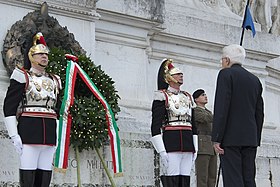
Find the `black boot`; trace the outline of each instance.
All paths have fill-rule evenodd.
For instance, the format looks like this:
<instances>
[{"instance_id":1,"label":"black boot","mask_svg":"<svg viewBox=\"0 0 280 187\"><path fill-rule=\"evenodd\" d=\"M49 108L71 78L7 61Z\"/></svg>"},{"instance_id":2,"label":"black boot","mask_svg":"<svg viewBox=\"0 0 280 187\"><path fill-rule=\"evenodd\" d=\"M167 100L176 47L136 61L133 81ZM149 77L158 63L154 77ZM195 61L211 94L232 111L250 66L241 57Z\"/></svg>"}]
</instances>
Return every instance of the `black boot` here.
<instances>
[{"instance_id":1,"label":"black boot","mask_svg":"<svg viewBox=\"0 0 280 187\"><path fill-rule=\"evenodd\" d=\"M33 187L34 183L35 176L36 170L24 170L20 169L19 172L20 170L20 186L23 187Z\"/></svg>"},{"instance_id":2,"label":"black boot","mask_svg":"<svg viewBox=\"0 0 280 187\"><path fill-rule=\"evenodd\" d=\"M185 176L183 175L179 178L181 179L180 182L180 187L190 187L190 176Z\"/></svg>"},{"instance_id":3,"label":"black boot","mask_svg":"<svg viewBox=\"0 0 280 187\"><path fill-rule=\"evenodd\" d=\"M37 169L36 171L35 180L34 187L49 187L51 180L52 175L52 171Z\"/></svg>"},{"instance_id":4,"label":"black boot","mask_svg":"<svg viewBox=\"0 0 280 187\"><path fill-rule=\"evenodd\" d=\"M163 187L179 187L179 176L163 176L165 175L161 176L161 180L163 185Z\"/></svg>"}]
</instances>

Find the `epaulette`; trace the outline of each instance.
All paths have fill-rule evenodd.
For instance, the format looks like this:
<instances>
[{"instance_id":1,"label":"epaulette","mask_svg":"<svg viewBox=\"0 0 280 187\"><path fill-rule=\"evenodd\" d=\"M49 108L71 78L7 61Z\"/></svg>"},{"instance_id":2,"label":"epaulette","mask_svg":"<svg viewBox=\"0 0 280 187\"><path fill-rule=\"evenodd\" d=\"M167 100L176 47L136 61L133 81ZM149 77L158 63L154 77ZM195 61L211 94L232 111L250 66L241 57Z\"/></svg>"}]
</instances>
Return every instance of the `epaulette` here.
<instances>
[{"instance_id":1,"label":"epaulette","mask_svg":"<svg viewBox=\"0 0 280 187\"><path fill-rule=\"evenodd\" d=\"M28 78L26 71L23 69L19 69L18 67L14 67L16 68L14 69L10 78L11 79L12 79L20 83L26 83Z\"/></svg>"},{"instance_id":2,"label":"epaulette","mask_svg":"<svg viewBox=\"0 0 280 187\"><path fill-rule=\"evenodd\" d=\"M165 90L158 90L154 92L154 100L157 100L162 101L166 100L166 95L164 91Z\"/></svg>"},{"instance_id":3,"label":"epaulette","mask_svg":"<svg viewBox=\"0 0 280 187\"><path fill-rule=\"evenodd\" d=\"M54 81L55 79L58 89L61 90L62 89L62 85L61 80L59 76L55 74L49 74L53 79Z\"/></svg>"}]
</instances>

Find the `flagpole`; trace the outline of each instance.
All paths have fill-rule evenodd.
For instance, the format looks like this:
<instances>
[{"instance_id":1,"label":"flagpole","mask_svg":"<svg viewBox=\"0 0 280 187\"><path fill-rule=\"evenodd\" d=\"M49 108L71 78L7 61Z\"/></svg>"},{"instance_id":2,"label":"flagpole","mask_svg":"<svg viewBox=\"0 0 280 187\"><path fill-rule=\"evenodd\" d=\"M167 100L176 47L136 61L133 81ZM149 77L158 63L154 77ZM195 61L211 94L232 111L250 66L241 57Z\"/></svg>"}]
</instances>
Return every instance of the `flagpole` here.
<instances>
[{"instance_id":1,"label":"flagpole","mask_svg":"<svg viewBox=\"0 0 280 187\"><path fill-rule=\"evenodd\" d=\"M245 22L246 14L247 11L246 11L249 5L250 0L247 0L247 4L246 4L244 16L242 26L242 31L240 43L240 46L242 46L243 40L245 29L243 26L244 22Z\"/></svg>"}]
</instances>

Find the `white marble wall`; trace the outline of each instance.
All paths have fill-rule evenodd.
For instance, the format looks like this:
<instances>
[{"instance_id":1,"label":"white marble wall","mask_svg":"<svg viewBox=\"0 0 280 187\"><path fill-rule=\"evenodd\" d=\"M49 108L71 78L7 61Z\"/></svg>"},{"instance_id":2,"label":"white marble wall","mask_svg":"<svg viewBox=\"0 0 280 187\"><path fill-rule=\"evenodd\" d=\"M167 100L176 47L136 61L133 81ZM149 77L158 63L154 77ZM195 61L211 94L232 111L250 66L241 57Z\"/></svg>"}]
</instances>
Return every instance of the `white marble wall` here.
<instances>
[{"instance_id":1,"label":"white marble wall","mask_svg":"<svg viewBox=\"0 0 280 187\"><path fill-rule=\"evenodd\" d=\"M113 6L101 0L97 4L97 12L101 13L101 17L96 23L97 30L96 35L97 42L96 45L96 62L102 64L110 74L117 80L115 84L122 84L120 91L121 98L126 98L125 101L121 100L121 104L126 105L127 99L135 101L127 106L138 105L132 108L139 108L137 113L129 111L132 116L139 120L146 122L146 132L149 133L150 118L142 119L149 116L138 116L139 114L149 110L149 105L152 99L152 92L156 87L156 78L157 72L161 59L165 57L173 58L175 62L185 72L183 89L192 92L198 88L203 88L207 91L209 98L208 108L213 109L213 105L216 77L220 67L220 52L223 46L228 44L240 42L241 32L242 17L230 12L228 8L218 6L218 4L210 6L204 3L197 1L178 0L174 1L165 1L163 21L162 25L154 22L152 27L147 29L147 36L141 40L146 40L146 46L140 42L135 46L135 40L127 42L128 38L134 38L138 32L131 32L122 38L112 39L115 35L122 37L118 32L127 33L126 27L132 23L122 20L118 22L118 29L111 31L108 39L99 37L99 29L107 20L107 11L115 11L114 17L123 16L121 13L139 16L138 12L129 12L125 3L127 1L118 1L118 6ZM278 149L279 140L278 136L280 123L279 116L279 90L280 73L279 64L279 37L275 35L263 33L259 24L255 24L257 31L257 35L253 39L250 31L245 31L244 41L243 44L247 52L247 60L244 66L259 77L263 83L264 91L263 95L265 100L265 121L262 144L258 152L257 165L257 180L258 186L278 186L278 173L274 170L278 167L279 156ZM146 11L145 7L141 7L140 1L131 1L140 11ZM140 85L139 92L137 95L133 95L129 90ZM138 64L142 66L141 80L137 82L140 73ZM123 55L123 51L135 52L134 55ZM126 81L122 82L123 78L120 74L126 74ZM139 58L138 53L143 48L143 55ZM119 69L119 64L125 64L124 69ZM107 62L103 63L101 60L105 57L105 53ZM132 21L135 25L133 29L138 26L136 21ZM106 21L101 18L106 17ZM143 22L147 20L137 20ZM124 63L114 63L116 62L126 62ZM141 38L144 36L138 34ZM126 63L130 60L130 64Z\"/></svg>"},{"instance_id":2,"label":"white marble wall","mask_svg":"<svg viewBox=\"0 0 280 187\"><path fill-rule=\"evenodd\" d=\"M73 10L73 2L80 3L80 7L68 14L59 8L59 0L47 1L56 5L51 7L51 14L56 17L62 26L66 26L96 63L101 65L102 69L114 79L121 98L120 102L121 108L118 122L122 144L122 153L124 172L124 177L114 179L118 186L158 186L157 172L159 171L157 158L149 141L150 135L151 105L153 92L156 88L157 73L161 60L166 57L174 59L174 63L184 71L184 83L182 89L192 92L198 88L205 88L209 99L208 108L212 110L215 90L216 77L220 67L220 53L223 46L240 41L242 18L231 12L224 0L143 0L117 0L113 1L99 0L96 5L82 6L86 1L69 1L66 7ZM262 32L260 24L256 24L257 34L253 39L250 31L245 31L243 44L247 52L247 60L244 66L259 77L263 83L265 104L265 120L262 143L258 152L257 165L257 186L273 187L280 186L278 170L280 158L279 145L280 107L280 59L278 58L280 49L280 40L278 36ZM0 31L0 49L2 49L2 42L7 31L15 21L20 20L25 14L40 6L29 1L18 6L8 1L0 0L0 11L5 12L0 17L1 26ZM104 186L110 183L101 167L94 150L80 154L83 160L82 167L82 184L99 184ZM17 168L17 156L7 157L5 152L12 152L13 148L6 136L0 134L0 146L3 150L0 157L0 165L5 167L0 168L0 182L16 182L18 177ZM54 184L63 184L74 185L76 181L76 168L73 152L70 156L70 167L65 176L55 172L53 179ZM0 67L1 107L3 97L8 81L1 59L0 60ZM107 146L104 155L109 164L111 160ZM195 186L195 177L192 177L192 186ZM0 123L0 130L4 129L3 123ZM90 43L87 38L91 38Z\"/></svg>"}]
</instances>

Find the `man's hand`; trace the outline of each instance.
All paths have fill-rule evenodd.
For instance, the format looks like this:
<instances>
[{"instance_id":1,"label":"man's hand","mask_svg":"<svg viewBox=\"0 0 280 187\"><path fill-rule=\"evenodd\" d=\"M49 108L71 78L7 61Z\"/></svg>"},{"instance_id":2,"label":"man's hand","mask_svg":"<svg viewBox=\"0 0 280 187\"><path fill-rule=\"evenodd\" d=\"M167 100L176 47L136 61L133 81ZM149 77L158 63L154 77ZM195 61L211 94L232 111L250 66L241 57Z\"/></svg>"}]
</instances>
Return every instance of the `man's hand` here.
<instances>
[{"instance_id":1,"label":"man's hand","mask_svg":"<svg viewBox=\"0 0 280 187\"><path fill-rule=\"evenodd\" d=\"M221 148L221 144L217 142L215 142L213 146L215 150L216 153L220 154L224 154L224 149Z\"/></svg>"},{"instance_id":2,"label":"man's hand","mask_svg":"<svg viewBox=\"0 0 280 187\"><path fill-rule=\"evenodd\" d=\"M16 136L12 136L11 138L15 147L17 153L20 155L22 154L22 149L23 145L22 147L22 141L20 136L18 135L14 135Z\"/></svg>"}]
</instances>

